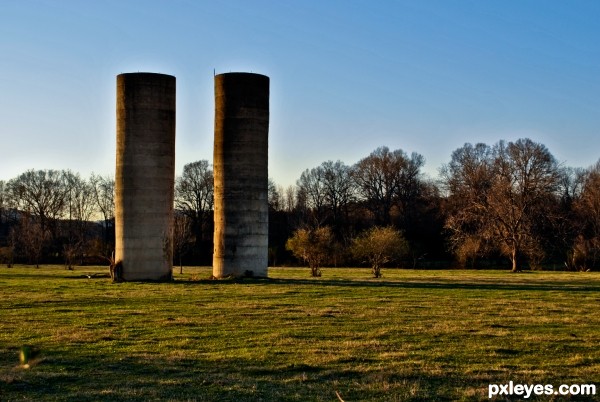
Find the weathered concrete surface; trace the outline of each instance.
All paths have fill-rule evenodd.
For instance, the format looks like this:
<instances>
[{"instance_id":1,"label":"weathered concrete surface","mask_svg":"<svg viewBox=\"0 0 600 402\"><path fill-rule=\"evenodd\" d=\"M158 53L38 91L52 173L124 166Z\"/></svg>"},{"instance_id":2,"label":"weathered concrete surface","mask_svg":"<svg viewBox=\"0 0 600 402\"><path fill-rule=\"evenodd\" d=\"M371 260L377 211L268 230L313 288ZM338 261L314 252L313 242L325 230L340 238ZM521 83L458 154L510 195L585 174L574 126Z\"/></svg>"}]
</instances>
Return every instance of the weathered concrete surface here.
<instances>
[{"instance_id":1,"label":"weathered concrete surface","mask_svg":"<svg viewBox=\"0 0 600 402\"><path fill-rule=\"evenodd\" d=\"M172 279L172 250L174 180L175 174L175 108L176 80L173 76L150 73L131 73L117 75L117 144L115 190L115 233L116 237L115 262L122 262L122 281L163 281Z\"/></svg>"},{"instance_id":2,"label":"weathered concrete surface","mask_svg":"<svg viewBox=\"0 0 600 402\"><path fill-rule=\"evenodd\" d=\"M215 128L214 151L214 221L215 225L214 236L213 276L219 278L231 276L237 277L248 275L266 278L268 269L268 141L269 115L269 78L263 75L247 73L228 73L215 76Z\"/></svg>"}]
</instances>

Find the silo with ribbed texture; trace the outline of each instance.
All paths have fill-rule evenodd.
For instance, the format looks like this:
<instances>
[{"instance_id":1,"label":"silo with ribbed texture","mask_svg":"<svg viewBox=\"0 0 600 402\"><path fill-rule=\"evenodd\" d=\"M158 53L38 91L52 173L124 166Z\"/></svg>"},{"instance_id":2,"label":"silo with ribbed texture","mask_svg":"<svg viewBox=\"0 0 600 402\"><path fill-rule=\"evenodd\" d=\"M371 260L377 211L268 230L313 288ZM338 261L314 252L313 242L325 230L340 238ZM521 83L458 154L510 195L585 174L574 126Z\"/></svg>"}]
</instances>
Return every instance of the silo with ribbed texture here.
<instances>
[{"instance_id":1,"label":"silo with ribbed texture","mask_svg":"<svg viewBox=\"0 0 600 402\"><path fill-rule=\"evenodd\" d=\"M167 281L172 279L173 231L173 210L175 163L176 80L174 76L152 73L129 73L117 75L117 144L115 190L115 257L118 279L129 281Z\"/></svg>"},{"instance_id":2,"label":"silo with ribbed texture","mask_svg":"<svg viewBox=\"0 0 600 402\"><path fill-rule=\"evenodd\" d=\"M217 278L250 276L266 277L268 272L268 144L269 118L269 78L263 75L250 73L228 73L215 75L215 121L214 144L214 237L213 276Z\"/></svg>"}]
</instances>

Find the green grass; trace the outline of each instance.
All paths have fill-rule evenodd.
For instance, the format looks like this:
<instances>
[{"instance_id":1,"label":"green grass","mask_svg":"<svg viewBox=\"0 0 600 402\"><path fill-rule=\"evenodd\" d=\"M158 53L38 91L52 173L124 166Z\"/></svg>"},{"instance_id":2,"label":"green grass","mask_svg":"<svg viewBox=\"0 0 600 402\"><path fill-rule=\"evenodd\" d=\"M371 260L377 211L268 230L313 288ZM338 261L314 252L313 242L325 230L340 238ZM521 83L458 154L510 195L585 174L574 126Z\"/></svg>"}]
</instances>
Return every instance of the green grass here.
<instances>
[{"instance_id":1,"label":"green grass","mask_svg":"<svg viewBox=\"0 0 600 402\"><path fill-rule=\"evenodd\" d=\"M71 400L75 401L128 400L337 401L336 390L345 401L487 400L488 384L497 383L600 384L600 274L594 273L530 272L514 275L504 271L440 271L384 270L384 279L371 279L369 269L323 269L323 278L309 279L309 270L292 268L270 269L270 280L209 281L209 268L184 268L184 275L175 274L175 283L110 283L109 278L88 278L83 274L104 273L107 269L83 267L71 272L56 266L20 267L0 269L0 400ZM22 345L31 345L40 352L27 369L19 366L19 350ZM550 400L545 396L528 400Z\"/></svg>"}]
</instances>

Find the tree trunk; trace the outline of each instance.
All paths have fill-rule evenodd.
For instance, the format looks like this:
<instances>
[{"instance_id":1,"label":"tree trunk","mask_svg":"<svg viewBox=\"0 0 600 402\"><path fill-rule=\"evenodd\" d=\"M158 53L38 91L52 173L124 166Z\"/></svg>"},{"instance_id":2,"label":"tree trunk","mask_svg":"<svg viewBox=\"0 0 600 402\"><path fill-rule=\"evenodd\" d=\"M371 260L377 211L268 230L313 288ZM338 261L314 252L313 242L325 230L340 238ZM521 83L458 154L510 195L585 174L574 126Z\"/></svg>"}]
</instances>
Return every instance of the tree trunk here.
<instances>
[{"instance_id":1,"label":"tree trunk","mask_svg":"<svg viewBox=\"0 0 600 402\"><path fill-rule=\"evenodd\" d=\"M372 268L372 271L374 278L380 278L381 276L381 268L379 264L374 264Z\"/></svg>"},{"instance_id":2,"label":"tree trunk","mask_svg":"<svg viewBox=\"0 0 600 402\"><path fill-rule=\"evenodd\" d=\"M512 268L511 272L519 272L520 270L518 258L518 251L516 247L514 247L512 251L511 259L512 263Z\"/></svg>"}]
</instances>

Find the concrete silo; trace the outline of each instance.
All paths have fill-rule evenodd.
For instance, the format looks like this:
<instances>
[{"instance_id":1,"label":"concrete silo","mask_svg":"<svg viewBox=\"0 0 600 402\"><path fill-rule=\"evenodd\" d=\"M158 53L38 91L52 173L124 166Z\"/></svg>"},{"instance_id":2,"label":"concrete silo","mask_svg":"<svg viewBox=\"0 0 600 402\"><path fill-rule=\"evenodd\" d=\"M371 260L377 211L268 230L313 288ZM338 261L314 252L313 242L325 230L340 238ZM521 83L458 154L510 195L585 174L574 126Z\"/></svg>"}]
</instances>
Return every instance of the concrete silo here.
<instances>
[{"instance_id":1,"label":"concrete silo","mask_svg":"<svg viewBox=\"0 0 600 402\"><path fill-rule=\"evenodd\" d=\"M220 278L231 276L238 277L248 275L266 278L268 267L268 140L269 116L269 78L263 75L248 73L227 73L215 76L214 187L214 238L213 277Z\"/></svg>"},{"instance_id":2,"label":"concrete silo","mask_svg":"<svg viewBox=\"0 0 600 402\"><path fill-rule=\"evenodd\" d=\"M129 73L117 75L117 144L115 190L115 259L120 279L128 281L163 281L172 279L172 247L174 182L175 170L175 132L176 78L169 75L150 73Z\"/></svg>"}]
</instances>

